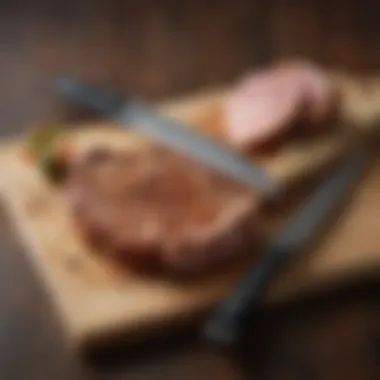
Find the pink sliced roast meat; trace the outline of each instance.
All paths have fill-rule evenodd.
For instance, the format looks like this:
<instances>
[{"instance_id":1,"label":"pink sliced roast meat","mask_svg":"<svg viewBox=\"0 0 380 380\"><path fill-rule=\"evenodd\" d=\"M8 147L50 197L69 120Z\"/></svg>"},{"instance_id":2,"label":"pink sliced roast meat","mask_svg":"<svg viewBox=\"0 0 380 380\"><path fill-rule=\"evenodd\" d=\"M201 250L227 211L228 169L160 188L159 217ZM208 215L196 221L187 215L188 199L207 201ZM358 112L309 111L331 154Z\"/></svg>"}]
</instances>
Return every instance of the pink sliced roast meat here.
<instances>
[{"instance_id":1,"label":"pink sliced roast meat","mask_svg":"<svg viewBox=\"0 0 380 380\"><path fill-rule=\"evenodd\" d=\"M309 62L286 62L280 66L279 70L285 75L287 74L299 77L304 90L303 105L303 113L302 115L306 121L313 123L320 123L326 120L331 114L334 109L337 98L337 90L330 75L321 68L316 65Z\"/></svg>"},{"instance_id":2,"label":"pink sliced roast meat","mask_svg":"<svg viewBox=\"0 0 380 380\"><path fill-rule=\"evenodd\" d=\"M304 62L286 62L284 63L257 73L250 74L243 78L228 96L225 106L225 112L227 135L233 143L241 147L256 147L267 143L279 136L286 134L298 122L305 122L305 126L311 130L315 130L315 126L321 123L332 113L336 93L330 77L322 70L310 63Z\"/></svg>"}]
</instances>

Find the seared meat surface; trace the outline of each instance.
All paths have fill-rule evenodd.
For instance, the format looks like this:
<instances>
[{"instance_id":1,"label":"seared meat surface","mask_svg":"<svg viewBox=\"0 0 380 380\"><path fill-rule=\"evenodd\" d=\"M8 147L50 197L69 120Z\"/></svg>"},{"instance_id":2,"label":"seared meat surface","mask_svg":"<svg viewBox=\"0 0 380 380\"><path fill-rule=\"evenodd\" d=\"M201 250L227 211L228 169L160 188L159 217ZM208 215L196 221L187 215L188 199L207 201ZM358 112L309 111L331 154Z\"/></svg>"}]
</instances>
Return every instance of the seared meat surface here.
<instances>
[{"instance_id":1,"label":"seared meat surface","mask_svg":"<svg viewBox=\"0 0 380 380\"><path fill-rule=\"evenodd\" d=\"M202 269L212 264L238 254L249 243L254 241L256 222L259 205L259 197L245 188L167 149L156 146L150 146L138 152L117 152L110 149L95 148L71 164L66 184L68 197L77 225L87 240L93 244L103 254L142 268L159 268L171 271L188 272Z\"/></svg>"}]
</instances>

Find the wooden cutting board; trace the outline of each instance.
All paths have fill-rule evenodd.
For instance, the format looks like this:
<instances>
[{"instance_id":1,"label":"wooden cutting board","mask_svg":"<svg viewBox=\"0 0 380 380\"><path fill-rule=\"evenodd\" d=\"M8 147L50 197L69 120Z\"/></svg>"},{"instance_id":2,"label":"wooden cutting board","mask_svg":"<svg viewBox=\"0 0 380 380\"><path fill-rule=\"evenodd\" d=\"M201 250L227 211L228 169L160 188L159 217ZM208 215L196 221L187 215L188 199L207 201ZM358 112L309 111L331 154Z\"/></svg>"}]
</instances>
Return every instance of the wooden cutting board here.
<instances>
[{"instance_id":1,"label":"wooden cutting board","mask_svg":"<svg viewBox=\"0 0 380 380\"><path fill-rule=\"evenodd\" d=\"M134 339L166 324L185 319L189 319L211 307L223 297L239 279L253 258L237 261L228 268L191 282L178 284L161 279L143 278L102 261L87 248L83 241L76 235L62 197L44 181L39 172L25 165L18 156L21 140L2 142L0 153L0 194L35 268L46 285L60 316L69 341L78 348L85 343L98 342L121 332ZM380 182L380 160L371 171L342 219L333 229L323 244L312 254L299 261L285 273L273 287L268 297L268 301L282 300L293 295L328 283L333 279L346 277L347 273L357 274L370 267L380 265L380 242L377 238L376 222L380 216ZM254 158L286 185L296 180L312 174L350 150L353 145L348 133L340 132L334 135L296 143L290 142L275 155ZM218 116L217 110L225 91L221 90L187 97L181 100L168 102L159 106L161 112L185 121L219 137ZM78 132L78 141L91 145L92 140L108 138L111 142L133 150L141 144L140 139L122 132L100 129L95 132L86 130ZM361 123L354 124L354 131L358 126L371 125L378 112L378 107L369 108L366 101L367 112L355 112L348 106L352 121L356 117ZM358 95L348 91L350 101Z\"/></svg>"}]
</instances>

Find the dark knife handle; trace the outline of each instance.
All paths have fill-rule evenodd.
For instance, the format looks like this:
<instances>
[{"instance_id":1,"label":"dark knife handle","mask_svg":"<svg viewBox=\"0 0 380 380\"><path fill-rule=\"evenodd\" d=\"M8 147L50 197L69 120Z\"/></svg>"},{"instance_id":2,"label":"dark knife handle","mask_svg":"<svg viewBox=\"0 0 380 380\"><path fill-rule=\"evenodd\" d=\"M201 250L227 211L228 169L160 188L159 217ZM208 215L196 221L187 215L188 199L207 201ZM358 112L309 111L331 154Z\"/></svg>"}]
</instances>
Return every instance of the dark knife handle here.
<instances>
[{"instance_id":1,"label":"dark knife handle","mask_svg":"<svg viewBox=\"0 0 380 380\"><path fill-rule=\"evenodd\" d=\"M228 347L232 346L239 341L241 329L251 311L257 309L269 284L290 257L288 253L292 249L283 247L283 250L275 246L267 248L262 254L262 258L258 264L254 265L250 271L246 274L244 279L233 293L216 311L208 321L204 327L203 334L208 341L215 343L222 347Z\"/></svg>"},{"instance_id":2,"label":"dark knife handle","mask_svg":"<svg viewBox=\"0 0 380 380\"><path fill-rule=\"evenodd\" d=\"M253 311L258 307L269 284L288 260L305 247L324 227L331 216L344 205L345 198L364 171L369 156L364 152L360 151L353 155L341 166L334 170L302 204L280 232L260 255L261 258L246 275L235 291L218 308L206 325L203 332L207 340L220 346L228 347L239 341L240 333L247 316L251 316Z\"/></svg>"},{"instance_id":3,"label":"dark knife handle","mask_svg":"<svg viewBox=\"0 0 380 380\"><path fill-rule=\"evenodd\" d=\"M112 115L118 111L126 101L126 96L122 97L112 92L107 92L102 88L84 83L68 76L57 76L54 81L54 88L57 93L67 100L78 106L81 106L85 108L94 109L100 113L108 116Z\"/></svg>"}]
</instances>

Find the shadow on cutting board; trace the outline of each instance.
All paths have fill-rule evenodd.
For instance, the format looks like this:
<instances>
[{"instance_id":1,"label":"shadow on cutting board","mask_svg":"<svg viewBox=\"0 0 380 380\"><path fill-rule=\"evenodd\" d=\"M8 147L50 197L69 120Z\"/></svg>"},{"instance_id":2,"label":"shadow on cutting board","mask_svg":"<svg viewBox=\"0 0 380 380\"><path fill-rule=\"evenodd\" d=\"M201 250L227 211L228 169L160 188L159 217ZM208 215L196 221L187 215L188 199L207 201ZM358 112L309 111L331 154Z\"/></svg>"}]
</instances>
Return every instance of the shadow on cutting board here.
<instances>
[{"instance_id":1,"label":"shadow on cutting board","mask_svg":"<svg viewBox=\"0 0 380 380\"><path fill-rule=\"evenodd\" d=\"M352 283L328 293L322 293L287 304L261 310L249 323L244 334L247 338L231 356L240 370L267 379L327 379L329 375L336 380L343 379L358 379L363 380L380 378L380 281L368 276L366 278ZM145 340L137 345L127 346L122 336L106 345L100 345L83 351L86 362L96 370L108 372L126 366L137 366L142 363L159 361L164 356L176 356L199 349L214 350L200 341L196 326L184 326L169 334L157 334L155 339ZM226 355L216 351L216 355Z\"/></svg>"}]
</instances>

